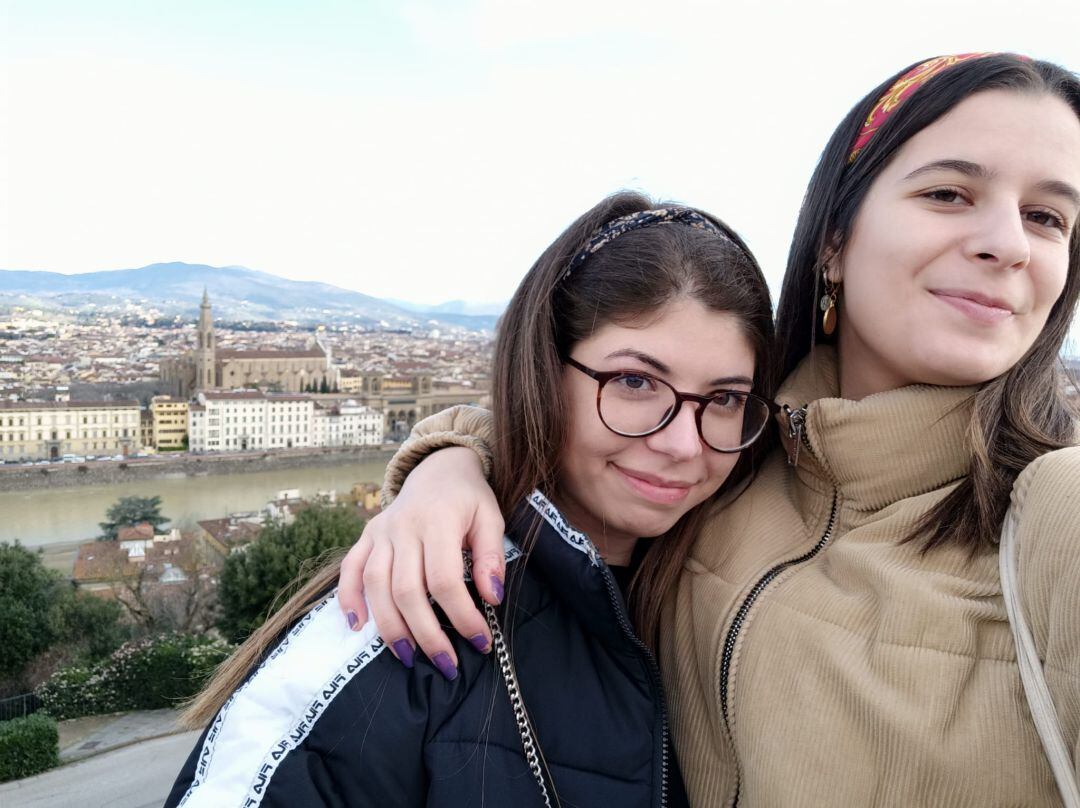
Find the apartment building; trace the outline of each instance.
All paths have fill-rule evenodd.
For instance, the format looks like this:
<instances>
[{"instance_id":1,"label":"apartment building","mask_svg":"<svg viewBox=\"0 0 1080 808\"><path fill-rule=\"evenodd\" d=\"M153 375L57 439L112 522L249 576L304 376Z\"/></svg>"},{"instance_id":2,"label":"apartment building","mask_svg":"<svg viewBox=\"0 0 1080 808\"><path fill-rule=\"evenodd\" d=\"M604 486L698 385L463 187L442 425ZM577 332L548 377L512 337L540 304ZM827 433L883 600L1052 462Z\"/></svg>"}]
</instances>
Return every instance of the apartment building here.
<instances>
[{"instance_id":1,"label":"apartment building","mask_svg":"<svg viewBox=\"0 0 1080 808\"><path fill-rule=\"evenodd\" d=\"M56 460L65 455L130 455L140 449L140 414L138 401L96 402L60 402L4 401L0 404L0 461Z\"/></svg>"},{"instance_id":2,"label":"apartment building","mask_svg":"<svg viewBox=\"0 0 1080 808\"><path fill-rule=\"evenodd\" d=\"M381 412L360 405L354 400L350 399L330 407L316 406L314 410L313 427L313 446L321 447L359 446L364 445L379 446L383 440L385 418Z\"/></svg>"},{"instance_id":3,"label":"apartment building","mask_svg":"<svg viewBox=\"0 0 1080 808\"><path fill-rule=\"evenodd\" d=\"M188 431L188 414L189 404L187 400L166 396L155 396L151 400L149 409L152 421L152 444L158 451L184 450Z\"/></svg>"},{"instance_id":4,"label":"apartment building","mask_svg":"<svg viewBox=\"0 0 1080 808\"><path fill-rule=\"evenodd\" d=\"M189 406L188 429L190 450L196 452L242 451L313 446L314 403L312 398L299 395L264 393L260 391L235 391L229 392L205 391L198 394L197 401Z\"/></svg>"}]
</instances>

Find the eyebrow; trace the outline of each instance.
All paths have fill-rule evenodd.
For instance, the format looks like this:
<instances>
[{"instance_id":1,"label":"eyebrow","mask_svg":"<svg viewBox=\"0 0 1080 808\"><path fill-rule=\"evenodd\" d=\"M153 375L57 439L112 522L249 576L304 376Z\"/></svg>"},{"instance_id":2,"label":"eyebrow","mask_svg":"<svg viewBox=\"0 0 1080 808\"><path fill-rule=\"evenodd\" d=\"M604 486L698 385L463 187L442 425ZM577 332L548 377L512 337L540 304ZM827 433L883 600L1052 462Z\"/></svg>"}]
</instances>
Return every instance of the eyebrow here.
<instances>
[{"instance_id":1,"label":"eyebrow","mask_svg":"<svg viewBox=\"0 0 1080 808\"><path fill-rule=\"evenodd\" d=\"M935 171L953 171L976 178L986 180L993 179L997 174L983 165L969 161L957 159L942 159L924 165L907 174L904 179L908 180Z\"/></svg>"},{"instance_id":2,"label":"eyebrow","mask_svg":"<svg viewBox=\"0 0 1080 808\"><path fill-rule=\"evenodd\" d=\"M986 180L991 180L996 176L996 172L980 164L960 159L945 159L932 162L918 168L908 174L904 179L908 180L935 171L954 171L970 177ZM1080 191L1070 184L1060 180L1044 180L1036 185L1036 190L1064 198L1080 209Z\"/></svg>"},{"instance_id":3,"label":"eyebrow","mask_svg":"<svg viewBox=\"0 0 1080 808\"><path fill-rule=\"evenodd\" d=\"M621 349L608 354L605 359L624 357L633 358L655 369L659 374L671 374L671 368L660 360L646 353L632 349ZM752 387L754 381L747 376L737 375L733 376L719 377L708 382L707 387L722 387L734 384L741 384Z\"/></svg>"}]
</instances>

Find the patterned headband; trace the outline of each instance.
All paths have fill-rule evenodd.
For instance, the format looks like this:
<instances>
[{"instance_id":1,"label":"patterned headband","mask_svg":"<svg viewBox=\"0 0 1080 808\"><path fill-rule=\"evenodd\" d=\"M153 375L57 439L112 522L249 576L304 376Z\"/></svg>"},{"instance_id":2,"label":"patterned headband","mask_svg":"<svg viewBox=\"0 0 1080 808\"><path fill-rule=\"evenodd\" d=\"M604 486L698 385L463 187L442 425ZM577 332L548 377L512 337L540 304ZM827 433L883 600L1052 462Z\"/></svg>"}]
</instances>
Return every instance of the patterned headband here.
<instances>
[{"instance_id":1,"label":"patterned headband","mask_svg":"<svg viewBox=\"0 0 1080 808\"><path fill-rule=\"evenodd\" d=\"M890 87L873 108L867 118L854 143L847 162L851 164L885 122L903 103L932 78L958 64L968 61L998 54L993 52L981 52L934 57L916 66L902 76Z\"/></svg>"},{"instance_id":2,"label":"patterned headband","mask_svg":"<svg viewBox=\"0 0 1080 808\"><path fill-rule=\"evenodd\" d=\"M714 232L728 239L728 235L707 218L692 209L680 207L670 207L637 212L613 220L602 226L572 259L559 279L560 283L564 281L590 257L607 244L627 232L655 225L682 223L698 229Z\"/></svg>"}]
</instances>

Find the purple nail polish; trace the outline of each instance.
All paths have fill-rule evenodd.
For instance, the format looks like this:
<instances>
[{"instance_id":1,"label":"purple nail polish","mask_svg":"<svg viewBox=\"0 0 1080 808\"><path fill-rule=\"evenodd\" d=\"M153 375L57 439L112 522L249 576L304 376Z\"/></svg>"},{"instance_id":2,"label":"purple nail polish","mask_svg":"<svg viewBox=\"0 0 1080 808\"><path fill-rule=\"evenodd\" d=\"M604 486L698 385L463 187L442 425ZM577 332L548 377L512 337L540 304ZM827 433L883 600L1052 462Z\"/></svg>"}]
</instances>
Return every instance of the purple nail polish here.
<instances>
[{"instance_id":1,"label":"purple nail polish","mask_svg":"<svg viewBox=\"0 0 1080 808\"><path fill-rule=\"evenodd\" d=\"M486 653L489 646L487 638L482 634L477 634L469 639L469 641L475 649L482 653Z\"/></svg>"},{"instance_id":2,"label":"purple nail polish","mask_svg":"<svg viewBox=\"0 0 1080 808\"><path fill-rule=\"evenodd\" d=\"M457 667L455 666L446 652L440 652L435 655L432 660L436 667L443 675L447 680L452 681L456 679L458 675Z\"/></svg>"},{"instance_id":3,"label":"purple nail polish","mask_svg":"<svg viewBox=\"0 0 1080 808\"><path fill-rule=\"evenodd\" d=\"M414 665L414 649L407 639L402 638L392 643L394 651L403 665L407 668L412 669Z\"/></svg>"},{"instance_id":4,"label":"purple nail polish","mask_svg":"<svg viewBox=\"0 0 1080 808\"><path fill-rule=\"evenodd\" d=\"M505 595L503 583L496 575L491 575L491 582L497 602L501 604Z\"/></svg>"},{"instance_id":5,"label":"purple nail polish","mask_svg":"<svg viewBox=\"0 0 1080 808\"><path fill-rule=\"evenodd\" d=\"M356 631L359 627L359 622L358 617L355 611L349 610L347 613L347 620L350 630Z\"/></svg>"}]
</instances>

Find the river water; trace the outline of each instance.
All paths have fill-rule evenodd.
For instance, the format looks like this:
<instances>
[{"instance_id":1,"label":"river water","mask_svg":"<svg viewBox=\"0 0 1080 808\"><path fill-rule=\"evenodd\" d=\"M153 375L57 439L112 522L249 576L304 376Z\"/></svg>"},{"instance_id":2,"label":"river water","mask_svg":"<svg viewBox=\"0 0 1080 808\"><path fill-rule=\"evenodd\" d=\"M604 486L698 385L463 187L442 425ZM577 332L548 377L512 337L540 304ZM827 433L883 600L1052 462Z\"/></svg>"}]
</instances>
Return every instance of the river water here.
<instances>
[{"instance_id":1,"label":"river water","mask_svg":"<svg viewBox=\"0 0 1080 808\"><path fill-rule=\"evenodd\" d=\"M122 484L62 488L21 492L0 492L0 541L20 540L26 546L43 547L93 539L100 532L98 523L104 519L107 508L122 496L162 496L162 514L170 519L170 525L190 529L196 521L224 517L233 512L259 510L282 489L298 489L305 498L319 491L336 490L339 495L347 494L357 482L381 483L386 461L377 461L285 470L191 477L181 475Z\"/></svg>"}]
</instances>

